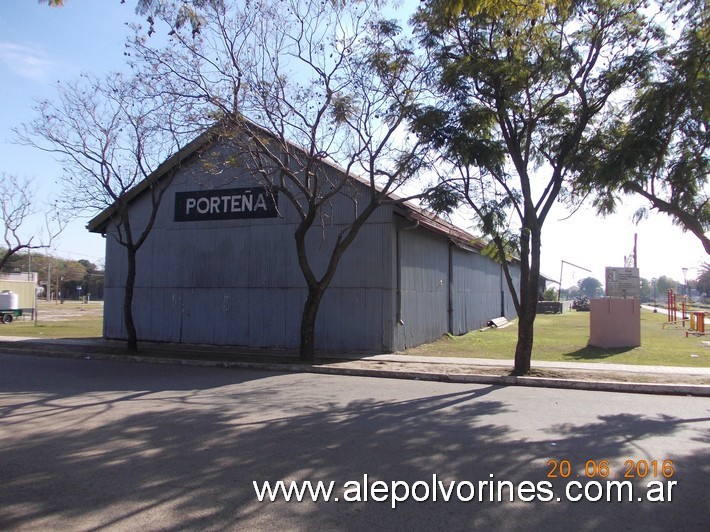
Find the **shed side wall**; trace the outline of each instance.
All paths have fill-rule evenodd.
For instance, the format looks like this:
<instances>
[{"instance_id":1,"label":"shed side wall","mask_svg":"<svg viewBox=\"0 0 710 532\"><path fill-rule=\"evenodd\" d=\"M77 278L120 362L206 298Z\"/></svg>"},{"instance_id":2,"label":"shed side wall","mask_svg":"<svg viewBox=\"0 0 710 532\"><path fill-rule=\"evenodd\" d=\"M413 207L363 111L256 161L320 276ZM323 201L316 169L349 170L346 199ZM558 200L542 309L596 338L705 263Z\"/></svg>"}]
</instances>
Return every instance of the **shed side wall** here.
<instances>
[{"instance_id":1,"label":"shed side wall","mask_svg":"<svg viewBox=\"0 0 710 532\"><path fill-rule=\"evenodd\" d=\"M501 265L493 260L474 251L457 247L445 236L436 234L400 219L396 236L398 259L401 304L396 315L395 341L396 349L401 350L435 340L447 333L458 335L486 326L489 320L503 315L511 319L516 315L512 299L506 283ZM516 284L519 277L519 267L511 264L510 268Z\"/></svg>"}]
</instances>

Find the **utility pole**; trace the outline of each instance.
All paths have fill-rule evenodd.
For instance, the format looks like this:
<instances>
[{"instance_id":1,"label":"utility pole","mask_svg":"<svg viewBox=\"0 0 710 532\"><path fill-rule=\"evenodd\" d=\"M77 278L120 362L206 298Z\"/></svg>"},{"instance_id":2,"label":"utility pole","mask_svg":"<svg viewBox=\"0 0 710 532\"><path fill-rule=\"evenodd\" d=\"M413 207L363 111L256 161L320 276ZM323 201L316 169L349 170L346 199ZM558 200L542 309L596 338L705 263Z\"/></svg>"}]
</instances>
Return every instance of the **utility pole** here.
<instances>
[{"instance_id":1,"label":"utility pole","mask_svg":"<svg viewBox=\"0 0 710 532\"><path fill-rule=\"evenodd\" d=\"M657 280L654 276L651 281L653 286L653 293L654 307L657 307L656 292L656 284Z\"/></svg>"}]
</instances>

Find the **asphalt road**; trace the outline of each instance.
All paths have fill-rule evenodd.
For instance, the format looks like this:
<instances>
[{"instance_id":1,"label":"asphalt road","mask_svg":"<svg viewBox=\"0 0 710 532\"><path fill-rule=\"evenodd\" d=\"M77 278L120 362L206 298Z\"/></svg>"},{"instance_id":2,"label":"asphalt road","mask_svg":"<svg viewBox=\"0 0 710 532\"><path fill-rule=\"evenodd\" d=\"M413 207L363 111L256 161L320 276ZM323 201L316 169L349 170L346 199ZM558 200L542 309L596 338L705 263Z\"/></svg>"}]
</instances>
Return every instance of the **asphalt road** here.
<instances>
[{"instance_id":1,"label":"asphalt road","mask_svg":"<svg viewBox=\"0 0 710 532\"><path fill-rule=\"evenodd\" d=\"M53 530L476 530L710 530L710 500L707 489L710 472L710 400L706 398L672 397L303 374L281 374L240 370L0 355L0 529ZM338 502L258 502L253 481L335 481L332 495ZM623 473L634 473L624 497L632 493L632 502L617 502L618 489L611 488L612 501L606 502L607 480L623 481ZM490 500L490 483L500 483L504 501ZM410 500L394 502L392 492L403 498L406 482ZM603 497L596 502L584 501L585 486L591 498ZM662 495L665 502L651 502L646 498ZM507 500L512 486L515 501Z\"/></svg>"}]
</instances>

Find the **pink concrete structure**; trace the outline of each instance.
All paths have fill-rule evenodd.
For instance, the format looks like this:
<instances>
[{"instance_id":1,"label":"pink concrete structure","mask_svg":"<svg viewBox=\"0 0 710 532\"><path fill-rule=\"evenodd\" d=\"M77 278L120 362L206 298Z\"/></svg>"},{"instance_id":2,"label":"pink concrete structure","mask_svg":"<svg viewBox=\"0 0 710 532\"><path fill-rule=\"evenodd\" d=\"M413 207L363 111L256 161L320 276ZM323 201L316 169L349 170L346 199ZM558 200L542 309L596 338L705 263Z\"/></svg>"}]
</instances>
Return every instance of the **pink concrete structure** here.
<instances>
[{"instance_id":1,"label":"pink concrete structure","mask_svg":"<svg viewBox=\"0 0 710 532\"><path fill-rule=\"evenodd\" d=\"M621 299L607 298L590 300L590 334L589 345L602 348L637 347L641 345L640 322L640 301L636 299Z\"/></svg>"}]
</instances>

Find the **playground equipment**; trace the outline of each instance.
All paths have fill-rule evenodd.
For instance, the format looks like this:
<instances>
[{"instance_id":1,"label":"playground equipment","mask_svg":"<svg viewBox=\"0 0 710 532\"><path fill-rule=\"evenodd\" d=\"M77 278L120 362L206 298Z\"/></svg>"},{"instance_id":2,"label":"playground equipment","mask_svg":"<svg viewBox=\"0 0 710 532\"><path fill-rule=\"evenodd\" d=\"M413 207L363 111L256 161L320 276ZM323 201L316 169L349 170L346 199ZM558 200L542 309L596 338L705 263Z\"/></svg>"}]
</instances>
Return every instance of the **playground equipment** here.
<instances>
[{"instance_id":1,"label":"playground equipment","mask_svg":"<svg viewBox=\"0 0 710 532\"><path fill-rule=\"evenodd\" d=\"M668 289L667 300L668 323L678 324L678 305L677 296L672 289ZM681 302L681 315L682 327L685 328L685 322L688 318L686 315L687 301L687 297L682 295Z\"/></svg>"},{"instance_id":2,"label":"playground equipment","mask_svg":"<svg viewBox=\"0 0 710 532\"><path fill-rule=\"evenodd\" d=\"M701 336L701 335L705 335L705 312L691 312L690 315L690 329L686 333L686 338L690 334Z\"/></svg>"},{"instance_id":3,"label":"playground equipment","mask_svg":"<svg viewBox=\"0 0 710 532\"><path fill-rule=\"evenodd\" d=\"M690 335L701 336L705 336L705 312L691 312L687 300L687 296L682 296L680 312L681 314L681 327L685 329L687 320L689 328L686 332L686 338ZM677 325L678 321L678 307L677 296L672 289L668 289L668 295L667 306L668 318L667 323Z\"/></svg>"}]
</instances>

